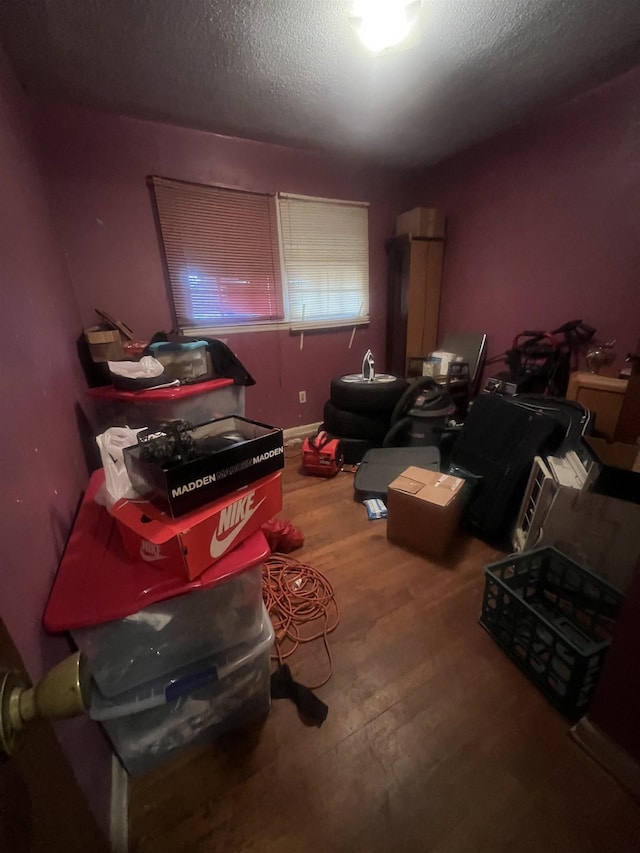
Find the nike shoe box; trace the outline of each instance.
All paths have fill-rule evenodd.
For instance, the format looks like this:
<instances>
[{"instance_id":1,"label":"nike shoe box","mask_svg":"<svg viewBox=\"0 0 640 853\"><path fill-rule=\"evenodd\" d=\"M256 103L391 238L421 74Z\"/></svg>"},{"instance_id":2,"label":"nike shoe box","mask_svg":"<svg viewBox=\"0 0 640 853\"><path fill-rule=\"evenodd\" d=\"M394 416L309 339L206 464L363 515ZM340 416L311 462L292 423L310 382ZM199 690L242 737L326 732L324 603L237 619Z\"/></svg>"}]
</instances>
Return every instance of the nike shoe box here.
<instances>
[{"instance_id":1,"label":"nike shoe box","mask_svg":"<svg viewBox=\"0 0 640 853\"><path fill-rule=\"evenodd\" d=\"M282 430L237 416L210 421L193 427L179 428L172 423L155 430L146 430L138 435L138 443L124 450L124 460L133 487L143 497L174 518L180 517L284 467L284 450Z\"/></svg>"},{"instance_id":2,"label":"nike shoe box","mask_svg":"<svg viewBox=\"0 0 640 853\"><path fill-rule=\"evenodd\" d=\"M276 472L175 520L150 502L142 500L120 500L109 510L115 520L127 552L134 558L153 565L157 568L180 574L190 579L197 578L218 560L253 533L282 509L281 473Z\"/></svg>"},{"instance_id":3,"label":"nike shoe box","mask_svg":"<svg viewBox=\"0 0 640 853\"><path fill-rule=\"evenodd\" d=\"M255 644L263 628L262 579L264 562L270 553L263 531L256 531L225 554L193 581L172 572L158 571L156 564L132 558L125 549L114 518L95 500L104 482L104 471L93 474L80 507L44 612L43 625L48 632L70 632L79 650L86 656L92 677L104 697L112 697L241 644Z\"/></svg>"}]
</instances>

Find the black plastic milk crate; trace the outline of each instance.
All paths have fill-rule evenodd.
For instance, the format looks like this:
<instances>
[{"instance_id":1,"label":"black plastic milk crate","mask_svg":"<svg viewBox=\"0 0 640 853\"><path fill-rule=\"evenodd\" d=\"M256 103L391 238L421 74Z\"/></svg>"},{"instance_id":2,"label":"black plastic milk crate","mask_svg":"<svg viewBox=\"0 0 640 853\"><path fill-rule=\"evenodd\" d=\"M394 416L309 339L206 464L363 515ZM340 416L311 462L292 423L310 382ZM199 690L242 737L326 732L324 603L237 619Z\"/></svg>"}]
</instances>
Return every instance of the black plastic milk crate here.
<instances>
[{"instance_id":1,"label":"black plastic milk crate","mask_svg":"<svg viewBox=\"0 0 640 853\"><path fill-rule=\"evenodd\" d=\"M610 631L616 619L624 597L622 593L554 548L547 547L515 555L485 567L485 588L480 623L558 709L569 718L577 718L585 712L590 702L611 638Z\"/></svg>"}]
</instances>

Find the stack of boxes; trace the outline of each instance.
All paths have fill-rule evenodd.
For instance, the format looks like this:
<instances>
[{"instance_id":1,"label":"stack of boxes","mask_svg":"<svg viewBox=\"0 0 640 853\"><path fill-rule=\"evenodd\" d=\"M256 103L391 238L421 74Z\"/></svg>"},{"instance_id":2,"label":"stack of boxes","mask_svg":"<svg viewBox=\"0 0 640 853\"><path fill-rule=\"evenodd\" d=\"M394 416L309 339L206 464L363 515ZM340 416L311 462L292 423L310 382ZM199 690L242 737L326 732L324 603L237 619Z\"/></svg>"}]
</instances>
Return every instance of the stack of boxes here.
<instances>
[{"instance_id":1,"label":"stack of boxes","mask_svg":"<svg viewBox=\"0 0 640 853\"><path fill-rule=\"evenodd\" d=\"M173 458L166 466L157 447L168 437L160 432L124 452L127 466L141 499L118 501L108 510L96 502L104 483L104 471L94 473L82 504L45 612L44 625L49 631L70 631L78 648L87 658L93 681L90 715L102 723L127 771L142 774L188 745L209 739L267 713L270 705L270 652L275 636L262 599L262 564L270 552L260 526L282 508L281 472L284 462L282 431L235 416L201 425L191 430L192 447L206 448L193 460Z\"/></svg>"}]
</instances>

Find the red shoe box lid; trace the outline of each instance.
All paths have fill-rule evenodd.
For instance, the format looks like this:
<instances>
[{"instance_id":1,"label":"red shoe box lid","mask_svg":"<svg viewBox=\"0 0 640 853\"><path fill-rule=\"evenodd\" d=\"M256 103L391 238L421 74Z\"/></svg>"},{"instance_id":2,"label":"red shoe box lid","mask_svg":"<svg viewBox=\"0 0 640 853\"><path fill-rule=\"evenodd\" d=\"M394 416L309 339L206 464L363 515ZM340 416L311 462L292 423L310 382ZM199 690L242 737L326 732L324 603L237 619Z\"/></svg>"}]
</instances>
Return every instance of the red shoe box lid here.
<instances>
[{"instance_id":1,"label":"red shoe box lid","mask_svg":"<svg viewBox=\"0 0 640 853\"><path fill-rule=\"evenodd\" d=\"M53 585L43 618L44 629L54 632L71 630L127 617L153 604L184 593L222 583L239 573L262 563L270 552L262 531L255 532L194 580L158 568L155 563L132 559L127 553L115 522L105 508L95 503L95 497L104 480L104 472L100 470L92 475Z\"/></svg>"}]
</instances>

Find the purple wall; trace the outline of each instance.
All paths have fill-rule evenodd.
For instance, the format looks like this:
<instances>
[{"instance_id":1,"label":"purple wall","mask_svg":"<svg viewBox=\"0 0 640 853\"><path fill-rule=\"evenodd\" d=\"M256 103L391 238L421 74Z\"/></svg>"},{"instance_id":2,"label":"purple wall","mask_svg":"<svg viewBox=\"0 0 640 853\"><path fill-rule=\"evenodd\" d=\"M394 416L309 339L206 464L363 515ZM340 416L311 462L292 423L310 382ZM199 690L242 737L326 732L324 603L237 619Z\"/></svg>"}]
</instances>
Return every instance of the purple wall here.
<instances>
[{"instance_id":1,"label":"purple wall","mask_svg":"<svg viewBox=\"0 0 640 853\"><path fill-rule=\"evenodd\" d=\"M33 151L28 108L5 57L0 50L0 252L3 295L0 317L0 361L2 365L3 437L0 447L3 494L0 533L2 560L0 571L0 614L34 680L71 651L65 639L46 636L40 626L43 610L86 476L73 408L83 385L73 344L82 326L77 306L52 230L43 185ZM110 753L96 724L84 718L59 724L57 732L88 800L104 827L106 822L110 776Z\"/></svg>"},{"instance_id":2,"label":"purple wall","mask_svg":"<svg viewBox=\"0 0 640 853\"><path fill-rule=\"evenodd\" d=\"M83 323L95 323L94 307L101 307L128 323L140 337L172 326L160 251L146 178L150 174L263 192L283 191L326 197L370 201L371 326L358 331L351 351L348 347L351 330L306 334L302 353L299 338L283 331L232 335L226 340L258 382L247 393L247 414L284 427L320 420L331 376L359 369L364 349L372 347L381 367L384 354L386 297L386 259L383 240L393 232L395 214L404 207L397 176L368 168L357 161L149 122L45 103L38 106L38 120L52 203ZM299 405L297 391L306 390L308 403Z\"/></svg>"},{"instance_id":3,"label":"purple wall","mask_svg":"<svg viewBox=\"0 0 640 853\"><path fill-rule=\"evenodd\" d=\"M448 331L486 331L489 335L489 354L500 354L523 328L553 328L570 319L580 318L597 328L600 339L616 339L620 361L640 338L640 157L640 67L632 71L561 106L538 119L446 161L421 176L411 202L443 207L449 219L442 306L441 333Z\"/></svg>"}]
</instances>

